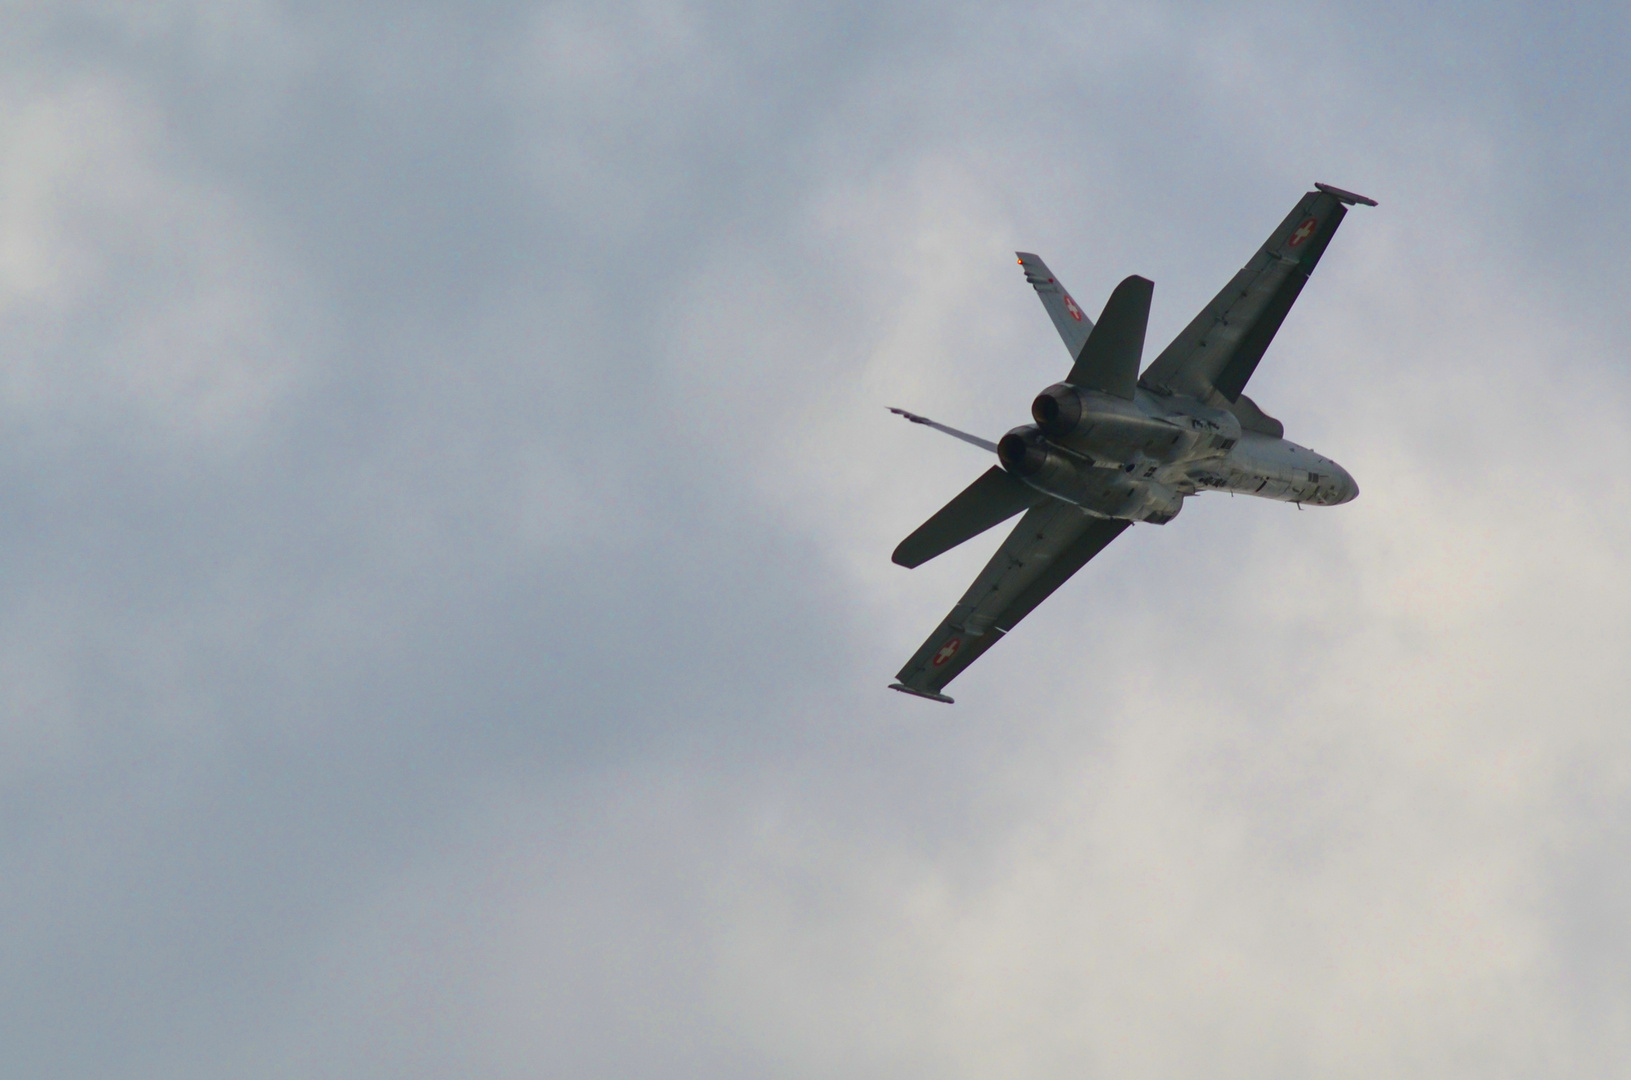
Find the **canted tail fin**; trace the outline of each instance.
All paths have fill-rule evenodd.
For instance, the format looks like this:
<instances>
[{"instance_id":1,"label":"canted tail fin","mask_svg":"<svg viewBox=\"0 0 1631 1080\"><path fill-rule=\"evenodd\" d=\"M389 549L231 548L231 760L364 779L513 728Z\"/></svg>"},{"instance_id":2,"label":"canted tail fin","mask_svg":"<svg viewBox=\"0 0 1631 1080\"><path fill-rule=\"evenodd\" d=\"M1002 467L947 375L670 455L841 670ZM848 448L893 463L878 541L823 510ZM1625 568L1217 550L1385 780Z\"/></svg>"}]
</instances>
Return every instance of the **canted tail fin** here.
<instances>
[{"instance_id":1,"label":"canted tail fin","mask_svg":"<svg viewBox=\"0 0 1631 1080\"><path fill-rule=\"evenodd\" d=\"M1017 252L1018 261L1024 272L1026 280L1032 284L1073 359L1078 356L1094 326L1091 320L1039 257L1031 253Z\"/></svg>"},{"instance_id":2,"label":"canted tail fin","mask_svg":"<svg viewBox=\"0 0 1631 1080\"><path fill-rule=\"evenodd\" d=\"M1153 281L1134 275L1126 278L1118 285L1107 302L1100 320L1086 340L1066 381L1081 388L1094 390L1131 400L1136 386L1153 291Z\"/></svg>"}]
</instances>

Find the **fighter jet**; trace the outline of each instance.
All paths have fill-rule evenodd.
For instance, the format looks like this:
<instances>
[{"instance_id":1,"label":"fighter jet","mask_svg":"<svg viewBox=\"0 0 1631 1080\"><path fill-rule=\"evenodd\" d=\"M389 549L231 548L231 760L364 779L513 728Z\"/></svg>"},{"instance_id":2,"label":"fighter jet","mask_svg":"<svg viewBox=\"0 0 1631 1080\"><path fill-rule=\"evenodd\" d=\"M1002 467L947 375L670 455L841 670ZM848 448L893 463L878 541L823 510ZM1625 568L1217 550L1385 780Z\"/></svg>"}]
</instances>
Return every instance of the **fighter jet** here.
<instances>
[{"instance_id":1,"label":"fighter jet","mask_svg":"<svg viewBox=\"0 0 1631 1080\"><path fill-rule=\"evenodd\" d=\"M1020 251L1018 261L1074 359L1066 379L1043 390L1031 405L1034 423L1016 427L995 443L897 408L890 411L993 452L999 461L898 545L892 561L913 568L1019 514L1024 515L957 605L903 667L891 689L949 704L943 688L1134 522L1164 525L1179 514L1185 498L1211 489L1316 507L1348 503L1359 493L1349 472L1320 454L1283 438L1284 428L1242 392L1351 205L1376 206L1376 201L1320 182L1304 196L1253 257L1140 376L1139 371L1154 283L1132 275L1116 286L1096 323L1091 320L1039 257Z\"/></svg>"}]
</instances>

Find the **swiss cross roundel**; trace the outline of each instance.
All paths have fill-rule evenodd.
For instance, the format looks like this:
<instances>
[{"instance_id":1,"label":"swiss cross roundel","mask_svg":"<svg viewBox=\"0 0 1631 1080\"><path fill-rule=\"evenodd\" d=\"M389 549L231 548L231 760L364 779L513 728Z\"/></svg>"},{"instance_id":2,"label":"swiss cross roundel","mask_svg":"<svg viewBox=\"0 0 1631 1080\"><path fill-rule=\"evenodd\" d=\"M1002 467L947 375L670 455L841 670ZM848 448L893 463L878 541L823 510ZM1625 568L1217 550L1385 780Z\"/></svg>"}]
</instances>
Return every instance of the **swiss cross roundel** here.
<instances>
[{"instance_id":1,"label":"swiss cross roundel","mask_svg":"<svg viewBox=\"0 0 1631 1080\"><path fill-rule=\"evenodd\" d=\"M1082 311L1072 297L1071 298L1068 293L1064 295L1064 305L1068 313L1072 319L1078 322L1083 321L1084 317Z\"/></svg>"},{"instance_id":2,"label":"swiss cross roundel","mask_svg":"<svg viewBox=\"0 0 1631 1080\"><path fill-rule=\"evenodd\" d=\"M1316 218L1310 217L1303 221L1291 235L1288 241L1288 246L1294 248L1309 238L1317 228Z\"/></svg>"},{"instance_id":3,"label":"swiss cross roundel","mask_svg":"<svg viewBox=\"0 0 1631 1080\"><path fill-rule=\"evenodd\" d=\"M941 667L954 656L960 647L961 639L954 637L947 642L936 654L932 662L933 667Z\"/></svg>"}]
</instances>

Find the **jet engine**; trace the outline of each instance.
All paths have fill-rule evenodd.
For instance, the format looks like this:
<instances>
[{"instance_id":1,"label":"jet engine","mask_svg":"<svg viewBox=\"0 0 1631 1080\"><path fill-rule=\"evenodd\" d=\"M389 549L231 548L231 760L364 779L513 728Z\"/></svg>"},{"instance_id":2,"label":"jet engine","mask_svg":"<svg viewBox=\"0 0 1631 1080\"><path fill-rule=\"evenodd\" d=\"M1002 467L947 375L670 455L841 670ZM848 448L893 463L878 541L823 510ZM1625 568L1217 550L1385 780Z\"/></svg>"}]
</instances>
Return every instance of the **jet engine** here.
<instances>
[{"instance_id":1,"label":"jet engine","mask_svg":"<svg viewBox=\"0 0 1631 1080\"><path fill-rule=\"evenodd\" d=\"M1075 432L1081 422L1084 410L1081 396L1075 387L1064 382L1049 387L1037 396L1032 405L1032 415L1041 431L1051 437L1065 437Z\"/></svg>"},{"instance_id":2,"label":"jet engine","mask_svg":"<svg viewBox=\"0 0 1631 1080\"><path fill-rule=\"evenodd\" d=\"M1008 472L1042 490L1055 493L1055 488L1066 489L1076 485L1079 470L1076 465L1048 443L1036 427L1027 425L1010 430L998 443L998 459Z\"/></svg>"},{"instance_id":3,"label":"jet engine","mask_svg":"<svg viewBox=\"0 0 1631 1080\"><path fill-rule=\"evenodd\" d=\"M1136 453L1158 460L1169 461L1185 453L1195 440L1193 433L1186 427L1146 414L1131 401L1060 382L1047 388L1033 400L1032 413L1039 430L1050 439L1083 451L1102 463L1123 463Z\"/></svg>"},{"instance_id":4,"label":"jet engine","mask_svg":"<svg viewBox=\"0 0 1631 1080\"><path fill-rule=\"evenodd\" d=\"M1165 524L1181 510L1182 496L1163 483L1136 480L1119 469L1097 468L1073 457L1045 439L1038 427L1024 426L1010 430L998 443L998 457L1004 469L1035 489L1101 516Z\"/></svg>"}]
</instances>

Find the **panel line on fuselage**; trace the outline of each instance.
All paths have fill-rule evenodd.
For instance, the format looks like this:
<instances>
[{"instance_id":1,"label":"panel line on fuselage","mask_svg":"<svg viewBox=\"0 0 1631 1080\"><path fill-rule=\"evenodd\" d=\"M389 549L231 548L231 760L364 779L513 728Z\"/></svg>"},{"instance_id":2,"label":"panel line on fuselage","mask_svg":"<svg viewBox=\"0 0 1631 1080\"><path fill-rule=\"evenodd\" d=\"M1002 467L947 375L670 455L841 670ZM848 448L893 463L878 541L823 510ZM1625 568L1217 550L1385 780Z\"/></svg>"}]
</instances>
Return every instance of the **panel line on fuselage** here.
<instances>
[{"instance_id":1,"label":"panel line on fuselage","mask_svg":"<svg viewBox=\"0 0 1631 1080\"><path fill-rule=\"evenodd\" d=\"M1185 498L1209 489L1287 502L1335 506L1357 496L1357 486L1343 467L1313 450L1287 440L1244 428L1231 412L1182 395L1157 395L1140 388L1131 403L1105 401L1103 413L1093 408L1099 395L1087 393L1082 426L1068 436L1047 440L1048 445L1080 461L1090 461L1100 469L1121 471L1135 485L1158 484ZM1158 434L1165 429L1172 431L1170 437ZM1072 500L1055 492L1054 497Z\"/></svg>"}]
</instances>

